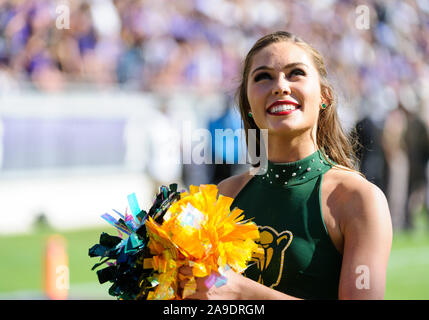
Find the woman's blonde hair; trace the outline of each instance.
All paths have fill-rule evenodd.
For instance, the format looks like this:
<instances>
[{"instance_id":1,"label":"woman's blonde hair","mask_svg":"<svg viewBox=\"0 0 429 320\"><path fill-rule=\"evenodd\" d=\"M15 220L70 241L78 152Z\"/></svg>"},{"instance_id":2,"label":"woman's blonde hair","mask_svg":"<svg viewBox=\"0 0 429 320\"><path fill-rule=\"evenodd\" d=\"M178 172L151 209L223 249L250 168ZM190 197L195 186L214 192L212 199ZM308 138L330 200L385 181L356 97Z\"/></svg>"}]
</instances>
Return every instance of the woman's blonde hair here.
<instances>
[{"instance_id":1,"label":"woman's blonde hair","mask_svg":"<svg viewBox=\"0 0 429 320\"><path fill-rule=\"evenodd\" d=\"M358 170L358 161L355 153L355 149L358 144L357 140L346 134L342 127L337 114L337 98L332 86L328 80L326 68L322 57L318 51L300 38L288 32L282 31L278 31L260 38L249 51L245 59L240 84L236 93L236 97L239 109L242 119L246 137L246 144L248 140L248 129L255 129L257 133L257 146L259 146L259 138L260 134L259 129L253 119L249 116L250 106L247 96L247 88L248 80L252 59L261 49L273 43L284 41L289 41L299 46L309 53L319 74L321 89L322 94L327 102L326 107L320 111L317 126L316 141L317 145L326 156L341 167L345 167L352 170Z\"/></svg>"}]
</instances>

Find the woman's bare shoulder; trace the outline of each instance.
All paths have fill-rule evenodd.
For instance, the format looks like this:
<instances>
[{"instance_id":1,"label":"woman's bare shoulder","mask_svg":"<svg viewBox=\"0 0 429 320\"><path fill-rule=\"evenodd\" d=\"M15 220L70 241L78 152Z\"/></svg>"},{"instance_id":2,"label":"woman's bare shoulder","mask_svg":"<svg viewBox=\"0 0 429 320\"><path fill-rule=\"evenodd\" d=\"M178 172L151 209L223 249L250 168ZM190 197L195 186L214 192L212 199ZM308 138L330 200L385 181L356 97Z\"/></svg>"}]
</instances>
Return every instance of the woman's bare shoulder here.
<instances>
[{"instance_id":1,"label":"woman's bare shoulder","mask_svg":"<svg viewBox=\"0 0 429 320\"><path fill-rule=\"evenodd\" d=\"M349 193L356 193L378 192L379 188L375 185L369 181L362 175L358 172L346 168L340 167L334 167L325 174L324 179L336 189L339 191Z\"/></svg>"},{"instance_id":2,"label":"woman's bare shoulder","mask_svg":"<svg viewBox=\"0 0 429 320\"><path fill-rule=\"evenodd\" d=\"M325 173L324 177L324 181L330 184L334 187L344 189L341 191L356 189L369 188L370 182L357 172L346 168L340 167L335 167L335 166Z\"/></svg>"},{"instance_id":3,"label":"woman's bare shoulder","mask_svg":"<svg viewBox=\"0 0 429 320\"><path fill-rule=\"evenodd\" d=\"M232 176L220 182L218 185L219 194L221 194L228 197L235 198L241 190L250 180L253 176L254 175L251 175L249 171L246 171L242 173L237 175Z\"/></svg>"},{"instance_id":4,"label":"woman's bare shoulder","mask_svg":"<svg viewBox=\"0 0 429 320\"><path fill-rule=\"evenodd\" d=\"M334 167L324 175L324 187L328 198L331 197L333 206L331 207L334 209L336 208L342 212L341 214L344 218L350 214L355 218L360 215L372 214L375 209L379 212L388 210L387 201L386 197L382 190L355 171L352 171Z\"/></svg>"}]
</instances>

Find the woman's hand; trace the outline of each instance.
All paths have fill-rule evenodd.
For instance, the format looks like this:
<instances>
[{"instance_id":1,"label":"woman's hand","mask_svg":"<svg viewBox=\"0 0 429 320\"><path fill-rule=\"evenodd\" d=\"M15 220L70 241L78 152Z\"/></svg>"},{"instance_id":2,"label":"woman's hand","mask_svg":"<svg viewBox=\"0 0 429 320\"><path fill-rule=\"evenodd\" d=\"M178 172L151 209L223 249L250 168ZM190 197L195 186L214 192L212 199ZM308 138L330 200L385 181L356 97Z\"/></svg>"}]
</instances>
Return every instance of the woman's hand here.
<instances>
[{"instance_id":1,"label":"woman's hand","mask_svg":"<svg viewBox=\"0 0 429 320\"><path fill-rule=\"evenodd\" d=\"M226 279L226 283L217 287L215 284L217 278L222 276L218 272L214 272L209 276L203 278L199 277L195 277L196 283L196 292L184 299L203 300L241 300L241 294L240 285L245 279L242 275L235 273L233 270L229 269L223 275ZM188 277L192 275L192 267L184 266L179 269L179 273ZM187 281L190 280L183 280L179 282L179 292L182 293Z\"/></svg>"}]
</instances>

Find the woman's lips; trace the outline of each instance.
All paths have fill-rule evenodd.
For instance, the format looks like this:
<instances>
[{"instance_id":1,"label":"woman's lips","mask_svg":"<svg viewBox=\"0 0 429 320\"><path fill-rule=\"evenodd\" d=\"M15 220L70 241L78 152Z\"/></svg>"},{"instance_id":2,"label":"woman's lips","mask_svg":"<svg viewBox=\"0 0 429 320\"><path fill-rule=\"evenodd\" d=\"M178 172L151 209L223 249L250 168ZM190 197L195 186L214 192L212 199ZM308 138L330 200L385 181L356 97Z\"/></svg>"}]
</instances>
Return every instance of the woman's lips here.
<instances>
[{"instance_id":1,"label":"woman's lips","mask_svg":"<svg viewBox=\"0 0 429 320\"><path fill-rule=\"evenodd\" d=\"M267 108L267 112L269 115L278 116L283 116L288 115L302 107L299 104L294 101L286 99L282 100L278 100L274 102Z\"/></svg>"},{"instance_id":2,"label":"woman's lips","mask_svg":"<svg viewBox=\"0 0 429 320\"><path fill-rule=\"evenodd\" d=\"M296 108L292 110L285 110L274 112L270 111L273 109L269 109L268 108L267 113L273 116L279 116L288 115L297 110L301 108L302 107L298 105L298 106L294 107Z\"/></svg>"}]
</instances>

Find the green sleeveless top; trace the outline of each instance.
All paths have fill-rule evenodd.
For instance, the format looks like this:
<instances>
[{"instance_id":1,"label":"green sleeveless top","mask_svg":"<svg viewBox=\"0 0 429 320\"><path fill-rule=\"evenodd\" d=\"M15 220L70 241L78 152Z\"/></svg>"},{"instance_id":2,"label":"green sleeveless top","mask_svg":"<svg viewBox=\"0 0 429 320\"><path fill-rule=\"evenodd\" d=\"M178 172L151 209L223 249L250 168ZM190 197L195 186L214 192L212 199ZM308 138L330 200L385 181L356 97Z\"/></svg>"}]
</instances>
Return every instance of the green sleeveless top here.
<instances>
[{"instance_id":1,"label":"green sleeveless top","mask_svg":"<svg viewBox=\"0 0 429 320\"><path fill-rule=\"evenodd\" d=\"M319 150L311 155L299 161L288 163L273 163L269 161L267 170L265 174L255 175L244 187L235 198L231 208L237 207L243 210L246 218L253 218L259 229L260 233L259 246L263 248L265 253L253 256L251 262L245 272L245 276L274 289L298 298L309 299L338 299L338 290L342 260L342 256L331 241L324 222L321 210L320 193L323 174L332 167L325 159Z\"/></svg>"}]
</instances>

